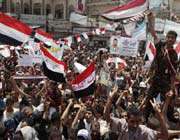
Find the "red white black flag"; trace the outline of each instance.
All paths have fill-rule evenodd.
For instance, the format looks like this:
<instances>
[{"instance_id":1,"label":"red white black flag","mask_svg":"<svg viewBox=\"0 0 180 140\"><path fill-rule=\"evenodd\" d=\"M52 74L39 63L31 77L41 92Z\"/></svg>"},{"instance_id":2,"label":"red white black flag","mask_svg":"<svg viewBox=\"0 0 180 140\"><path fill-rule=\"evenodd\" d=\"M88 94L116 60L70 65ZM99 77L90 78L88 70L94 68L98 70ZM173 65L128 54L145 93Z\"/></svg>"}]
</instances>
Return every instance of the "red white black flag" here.
<instances>
[{"instance_id":1,"label":"red white black flag","mask_svg":"<svg viewBox=\"0 0 180 140\"><path fill-rule=\"evenodd\" d=\"M145 57L145 61L151 61L152 62L153 61L156 54L156 49L153 42L152 41L148 41L146 47Z\"/></svg>"},{"instance_id":2,"label":"red white black flag","mask_svg":"<svg viewBox=\"0 0 180 140\"><path fill-rule=\"evenodd\" d=\"M0 13L0 42L6 44L17 46L22 44L23 43L28 41L32 33L32 29L27 25L16 19L1 12Z\"/></svg>"},{"instance_id":3,"label":"red white black flag","mask_svg":"<svg viewBox=\"0 0 180 140\"><path fill-rule=\"evenodd\" d=\"M64 62L59 60L45 48L43 47L41 47L41 50L43 54L44 59L43 64L42 63L44 75L48 77L51 80L58 82L65 82L65 71L67 70L67 66Z\"/></svg>"},{"instance_id":4,"label":"red white black flag","mask_svg":"<svg viewBox=\"0 0 180 140\"><path fill-rule=\"evenodd\" d=\"M51 42L53 41L53 36L50 34L46 32L41 29L37 29L35 35L35 41L44 42L42 43Z\"/></svg>"},{"instance_id":5,"label":"red white black flag","mask_svg":"<svg viewBox=\"0 0 180 140\"><path fill-rule=\"evenodd\" d=\"M96 80L95 76L96 78L95 73L95 64L93 61L82 73L75 77L75 78L71 83L72 88L75 94L75 95L77 98L87 96L93 94L95 90L95 78Z\"/></svg>"}]
</instances>

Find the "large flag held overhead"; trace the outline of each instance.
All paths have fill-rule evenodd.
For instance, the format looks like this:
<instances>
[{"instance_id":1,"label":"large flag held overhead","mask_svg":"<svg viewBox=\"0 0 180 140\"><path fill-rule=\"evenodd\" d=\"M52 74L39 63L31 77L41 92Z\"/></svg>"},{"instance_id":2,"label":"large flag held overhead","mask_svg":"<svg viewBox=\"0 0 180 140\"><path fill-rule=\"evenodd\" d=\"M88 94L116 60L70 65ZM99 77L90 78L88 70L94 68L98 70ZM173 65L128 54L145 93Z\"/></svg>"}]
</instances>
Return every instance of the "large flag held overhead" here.
<instances>
[{"instance_id":1,"label":"large flag held overhead","mask_svg":"<svg viewBox=\"0 0 180 140\"><path fill-rule=\"evenodd\" d=\"M75 78L71 83L72 88L75 94L75 95L77 98L87 96L93 94L95 90L95 78L96 80L95 71L95 64L93 61L84 71L77 76Z\"/></svg>"},{"instance_id":2,"label":"large flag held overhead","mask_svg":"<svg viewBox=\"0 0 180 140\"><path fill-rule=\"evenodd\" d=\"M32 29L27 25L16 19L1 12L0 13L0 42L2 43L12 45L16 45L14 46L20 45L25 42L28 41L29 38L32 33Z\"/></svg>"},{"instance_id":3,"label":"large flag held overhead","mask_svg":"<svg viewBox=\"0 0 180 140\"><path fill-rule=\"evenodd\" d=\"M67 66L64 62L59 60L50 53L46 48L42 47L41 46L41 50L43 54L44 59L43 64L42 63L44 75L48 77L51 80L58 82L65 82L65 72L67 68Z\"/></svg>"},{"instance_id":4,"label":"large flag held overhead","mask_svg":"<svg viewBox=\"0 0 180 140\"><path fill-rule=\"evenodd\" d=\"M127 4L116 7L108 11L102 15L105 18L111 20L116 20L130 18L142 13L146 11L148 7L148 0L133 0L128 3Z\"/></svg>"}]
</instances>

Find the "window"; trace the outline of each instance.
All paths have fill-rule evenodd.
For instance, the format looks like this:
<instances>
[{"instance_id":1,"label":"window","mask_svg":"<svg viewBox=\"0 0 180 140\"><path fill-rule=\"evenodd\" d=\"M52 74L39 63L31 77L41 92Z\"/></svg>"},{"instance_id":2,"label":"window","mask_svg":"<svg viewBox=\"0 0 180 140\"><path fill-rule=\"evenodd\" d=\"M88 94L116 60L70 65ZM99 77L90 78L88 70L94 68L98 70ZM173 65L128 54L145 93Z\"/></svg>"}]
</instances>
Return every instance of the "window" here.
<instances>
[{"instance_id":1,"label":"window","mask_svg":"<svg viewBox=\"0 0 180 140\"><path fill-rule=\"evenodd\" d=\"M55 6L55 18L59 19L63 19L64 17L64 8L63 4L59 4Z\"/></svg>"},{"instance_id":2,"label":"window","mask_svg":"<svg viewBox=\"0 0 180 140\"><path fill-rule=\"evenodd\" d=\"M15 3L12 2L11 5L11 13L15 13L15 7L16 9L15 4Z\"/></svg>"},{"instance_id":3,"label":"window","mask_svg":"<svg viewBox=\"0 0 180 140\"><path fill-rule=\"evenodd\" d=\"M48 3L46 6L46 15L52 14L51 13L51 7Z\"/></svg>"},{"instance_id":4,"label":"window","mask_svg":"<svg viewBox=\"0 0 180 140\"><path fill-rule=\"evenodd\" d=\"M16 5L16 13L20 13L21 7L19 2L17 2Z\"/></svg>"},{"instance_id":5,"label":"window","mask_svg":"<svg viewBox=\"0 0 180 140\"><path fill-rule=\"evenodd\" d=\"M41 3L35 3L33 6L33 14L36 15L41 15Z\"/></svg>"},{"instance_id":6,"label":"window","mask_svg":"<svg viewBox=\"0 0 180 140\"><path fill-rule=\"evenodd\" d=\"M24 14L30 14L30 8L28 4L26 3L24 3Z\"/></svg>"}]
</instances>

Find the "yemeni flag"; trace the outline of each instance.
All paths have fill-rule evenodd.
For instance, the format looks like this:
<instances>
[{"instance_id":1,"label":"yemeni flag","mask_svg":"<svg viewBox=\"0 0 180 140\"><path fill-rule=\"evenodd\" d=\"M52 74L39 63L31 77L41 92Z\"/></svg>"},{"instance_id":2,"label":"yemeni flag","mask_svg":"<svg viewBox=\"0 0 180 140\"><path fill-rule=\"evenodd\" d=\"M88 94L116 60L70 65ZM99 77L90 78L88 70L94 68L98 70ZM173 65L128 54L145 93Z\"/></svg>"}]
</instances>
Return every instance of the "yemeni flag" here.
<instances>
[{"instance_id":1,"label":"yemeni flag","mask_svg":"<svg viewBox=\"0 0 180 140\"><path fill-rule=\"evenodd\" d=\"M64 83L65 81L65 71L67 70L67 66L64 62L59 60L54 56L53 55L53 54L49 52L46 48L42 47L39 49L41 49L43 56L44 60L42 64L44 75L48 77L51 80L58 82Z\"/></svg>"},{"instance_id":2,"label":"yemeni flag","mask_svg":"<svg viewBox=\"0 0 180 140\"><path fill-rule=\"evenodd\" d=\"M45 42L43 43L48 42L54 41L53 40L53 36L50 34L41 29L38 29L34 32L37 32L35 34L35 38L36 42Z\"/></svg>"},{"instance_id":3,"label":"yemeni flag","mask_svg":"<svg viewBox=\"0 0 180 140\"><path fill-rule=\"evenodd\" d=\"M116 7L108 11L102 15L105 18L109 20L117 20L129 18L133 17L146 11L148 7L148 0L132 0L126 4Z\"/></svg>"},{"instance_id":4,"label":"yemeni flag","mask_svg":"<svg viewBox=\"0 0 180 140\"><path fill-rule=\"evenodd\" d=\"M146 47L145 57L145 61L149 61L152 62L153 61L156 54L156 49L153 42L152 41L148 41Z\"/></svg>"},{"instance_id":5,"label":"yemeni flag","mask_svg":"<svg viewBox=\"0 0 180 140\"><path fill-rule=\"evenodd\" d=\"M50 34L41 29L36 29L34 39L34 41L38 43L39 42L43 42L46 48L51 48L51 46L56 45L57 45L53 39L53 36Z\"/></svg>"},{"instance_id":6,"label":"yemeni flag","mask_svg":"<svg viewBox=\"0 0 180 140\"><path fill-rule=\"evenodd\" d=\"M95 89L95 78L96 80L95 76L96 78L95 73L95 64L93 61L81 74L77 75L73 81L71 83L72 88L74 92L76 98L84 97L85 96L92 95L94 93Z\"/></svg>"},{"instance_id":7,"label":"yemeni flag","mask_svg":"<svg viewBox=\"0 0 180 140\"><path fill-rule=\"evenodd\" d=\"M0 41L1 43L15 46L21 45L23 43L28 41L30 36L31 36L32 32L32 29L27 25L16 19L1 12L0 13Z\"/></svg>"}]
</instances>

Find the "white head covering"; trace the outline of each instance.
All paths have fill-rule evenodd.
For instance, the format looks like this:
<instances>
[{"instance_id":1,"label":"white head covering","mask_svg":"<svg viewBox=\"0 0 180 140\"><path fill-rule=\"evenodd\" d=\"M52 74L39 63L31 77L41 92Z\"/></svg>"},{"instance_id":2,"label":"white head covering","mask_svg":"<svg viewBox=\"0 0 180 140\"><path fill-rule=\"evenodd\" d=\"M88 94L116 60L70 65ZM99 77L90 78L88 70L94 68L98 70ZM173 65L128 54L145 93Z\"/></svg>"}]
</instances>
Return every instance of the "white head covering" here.
<instances>
[{"instance_id":1,"label":"white head covering","mask_svg":"<svg viewBox=\"0 0 180 140\"><path fill-rule=\"evenodd\" d=\"M77 136L80 136L87 140L90 140L90 135L88 131L89 130L83 129L82 129L78 131Z\"/></svg>"},{"instance_id":2,"label":"white head covering","mask_svg":"<svg viewBox=\"0 0 180 140\"><path fill-rule=\"evenodd\" d=\"M40 112L43 112L44 110L44 103L42 103L38 106L37 106L36 110Z\"/></svg>"},{"instance_id":3,"label":"white head covering","mask_svg":"<svg viewBox=\"0 0 180 140\"><path fill-rule=\"evenodd\" d=\"M146 84L144 82L140 82L139 87L144 88L146 88Z\"/></svg>"},{"instance_id":4,"label":"white head covering","mask_svg":"<svg viewBox=\"0 0 180 140\"><path fill-rule=\"evenodd\" d=\"M5 57L8 58L6 57L10 57L10 50L4 45L0 45L0 54Z\"/></svg>"},{"instance_id":5,"label":"white head covering","mask_svg":"<svg viewBox=\"0 0 180 140\"><path fill-rule=\"evenodd\" d=\"M86 68L86 67L79 63L75 62L74 64L74 68L75 72L82 73Z\"/></svg>"}]
</instances>

